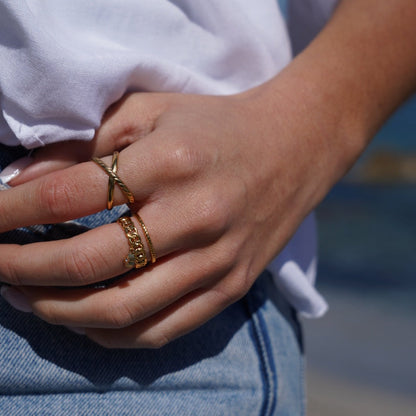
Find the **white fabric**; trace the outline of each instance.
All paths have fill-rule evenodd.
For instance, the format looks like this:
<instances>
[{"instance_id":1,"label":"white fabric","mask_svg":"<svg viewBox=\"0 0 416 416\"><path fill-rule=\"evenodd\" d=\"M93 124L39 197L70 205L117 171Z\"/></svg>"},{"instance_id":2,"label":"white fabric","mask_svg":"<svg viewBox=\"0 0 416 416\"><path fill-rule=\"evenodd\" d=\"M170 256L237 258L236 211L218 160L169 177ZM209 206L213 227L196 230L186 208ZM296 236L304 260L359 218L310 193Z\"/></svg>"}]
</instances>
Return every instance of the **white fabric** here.
<instances>
[{"instance_id":1,"label":"white fabric","mask_svg":"<svg viewBox=\"0 0 416 416\"><path fill-rule=\"evenodd\" d=\"M275 0L125 0L121 1L109 0L0 0L0 89L1 95L0 142L9 145L21 144L31 149L50 143L73 139L88 140L92 138L106 108L121 97L127 91L171 91L187 93L230 94L244 90L268 80L284 67L291 59L290 43L286 27ZM271 266L278 287L298 310L308 316L319 316L326 310L326 304L313 286L316 272L315 235L313 218L309 217L279 257Z\"/></svg>"},{"instance_id":2,"label":"white fabric","mask_svg":"<svg viewBox=\"0 0 416 416\"><path fill-rule=\"evenodd\" d=\"M29 148L38 147L48 143L71 139L91 139L105 109L128 90L171 91L218 94L231 94L255 85L271 77L290 60L290 51L286 32L274 0L263 0L264 8L253 7L251 0L229 0L225 1L185 0L172 1L162 0L125 0L121 2L113 0L73 0L69 1L41 0L24 1L2 0L0 8L0 26L2 45L0 56L2 64L0 79L3 116L16 138L9 133L6 144L20 143Z\"/></svg>"}]
</instances>

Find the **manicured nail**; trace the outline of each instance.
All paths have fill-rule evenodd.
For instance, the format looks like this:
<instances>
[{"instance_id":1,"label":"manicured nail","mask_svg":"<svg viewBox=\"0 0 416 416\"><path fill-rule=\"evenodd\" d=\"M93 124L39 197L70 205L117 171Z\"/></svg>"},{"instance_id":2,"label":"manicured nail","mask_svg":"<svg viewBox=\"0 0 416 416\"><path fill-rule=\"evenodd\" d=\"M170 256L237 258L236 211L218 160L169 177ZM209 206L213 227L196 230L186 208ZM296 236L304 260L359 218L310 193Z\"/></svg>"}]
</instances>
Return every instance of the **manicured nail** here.
<instances>
[{"instance_id":1,"label":"manicured nail","mask_svg":"<svg viewBox=\"0 0 416 416\"><path fill-rule=\"evenodd\" d=\"M66 326L66 328L70 331L75 333L79 335L85 335L85 329L80 327L78 327Z\"/></svg>"},{"instance_id":2,"label":"manicured nail","mask_svg":"<svg viewBox=\"0 0 416 416\"><path fill-rule=\"evenodd\" d=\"M33 158L27 156L14 161L3 170L0 174L0 181L4 184L6 184L13 179L19 175L23 169L24 169L28 166L33 162Z\"/></svg>"},{"instance_id":3,"label":"manicured nail","mask_svg":"<svg viewBox=\"0 0 416 416\"><path fill-rule=\"evenodd\" d=\"M32 312L32 309L24 294L12 287L2 286L0 290L0 293L4 300L10 304L14 308L22 312Z\"/></svg>"}]
</instances>

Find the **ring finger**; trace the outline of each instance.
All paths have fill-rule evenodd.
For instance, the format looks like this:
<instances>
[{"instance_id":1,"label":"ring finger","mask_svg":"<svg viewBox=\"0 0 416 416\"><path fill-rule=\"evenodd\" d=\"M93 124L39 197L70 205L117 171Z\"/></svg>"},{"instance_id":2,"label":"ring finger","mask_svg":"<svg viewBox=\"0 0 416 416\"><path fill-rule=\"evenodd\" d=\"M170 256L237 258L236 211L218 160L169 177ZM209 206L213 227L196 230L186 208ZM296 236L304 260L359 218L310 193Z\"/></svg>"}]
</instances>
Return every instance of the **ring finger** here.
<instances>
[{"instance_id":1,"label":"ring finger","mask_svg":"<svg viewBox=\"0 0 416 416\"><path fill-rule=\"evenodd\" d=\"M207 249L185 252L167 261L162 261L158 267L148 269L141 274L134 272L124 281L108 288L99 290L85 289L63 290L55 288L21 287L17 289L26 297L28 303L35 314L47 322L71 326L98 328L120 328L129 326L158 312L199 288L209 285L228 272L229 266L218 255L216 245Z\"/></svg>"}]
</instances>

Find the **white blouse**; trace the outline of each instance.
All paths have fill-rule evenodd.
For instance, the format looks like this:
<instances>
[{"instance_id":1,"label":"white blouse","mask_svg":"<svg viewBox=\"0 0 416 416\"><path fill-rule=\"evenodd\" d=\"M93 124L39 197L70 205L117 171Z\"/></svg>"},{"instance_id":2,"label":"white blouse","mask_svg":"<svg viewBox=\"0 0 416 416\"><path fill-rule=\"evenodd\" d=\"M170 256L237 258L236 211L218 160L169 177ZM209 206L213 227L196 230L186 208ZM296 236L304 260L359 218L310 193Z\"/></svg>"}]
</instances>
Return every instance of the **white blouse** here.
<instances>
[{"instance_id":1,"label":"white blouse","mask_svg":"<svg viewBox=\"0 0 416 416\"><path fill-rule=\"evenodd\" d=\"M287 27L276 0L122 0L74 0L68 1L46 0L0 0L0 142L11 146L21 144L29 149L55 142L74 139L91 140L105 110L128 91L155 91L210 94L233 94L265 82L287 65L291 58L291 44ZM309 216L287 247L270 266L277 286L300 312L308 316L321 316L328 306L313 286L316 272L315 234L313 217ZM311 27L318 27L333 6L334 0L294 0L289 10L293 17L290 25L293 35L302 26L295 21L308 8L318 9Z\"/></svg>"}]
</instances>

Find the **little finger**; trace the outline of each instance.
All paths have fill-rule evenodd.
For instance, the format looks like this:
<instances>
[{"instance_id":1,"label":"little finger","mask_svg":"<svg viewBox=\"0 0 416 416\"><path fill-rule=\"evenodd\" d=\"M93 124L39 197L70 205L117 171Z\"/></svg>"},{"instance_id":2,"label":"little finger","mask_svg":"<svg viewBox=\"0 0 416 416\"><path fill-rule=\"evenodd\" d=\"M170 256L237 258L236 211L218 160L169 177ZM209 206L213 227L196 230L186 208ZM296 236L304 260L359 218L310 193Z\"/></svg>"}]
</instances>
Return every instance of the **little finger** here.
<instances>
[{"instance_id":1,"label":"little finger","mask_svg":"<svg viewBox=\"0 0 416 416\"><path fill-rule=\"evenodd\" d=\"M168 307L191 292L210 284L226 274L228 270L228 265L218 265L218 259L206 258L207 250L202 250L198 252L187 252L164 261L156 267L145 269L140 273L134 271L125 279L105 289L82 289L62 290L54 288L14 287L12 291L18 291L26 300L28 306L37 316L50 323L79 327L120 328L129 326L154 314Z\"/></svg>"},{"instance_id":2,"label":"little finger","mask_svg":"<svg viewBox=\"0 0 416 416\"><path fill-rule=\"evenodd\" d=\"M218 283L212 287L200 289L194 291L183 297L173 304L158 313L125 328L113 329L85 328L85 333L90 339L103 346L109 348L160 348L174 340L196 329L221 312L229 305L238 300L239 296L230 297L220 290L216 290L222 283Z\"/></svg>"}]
</instances>

